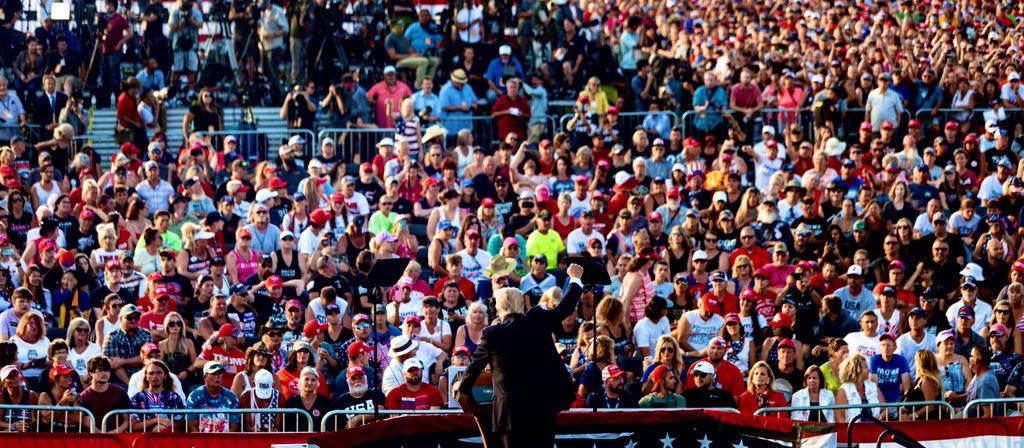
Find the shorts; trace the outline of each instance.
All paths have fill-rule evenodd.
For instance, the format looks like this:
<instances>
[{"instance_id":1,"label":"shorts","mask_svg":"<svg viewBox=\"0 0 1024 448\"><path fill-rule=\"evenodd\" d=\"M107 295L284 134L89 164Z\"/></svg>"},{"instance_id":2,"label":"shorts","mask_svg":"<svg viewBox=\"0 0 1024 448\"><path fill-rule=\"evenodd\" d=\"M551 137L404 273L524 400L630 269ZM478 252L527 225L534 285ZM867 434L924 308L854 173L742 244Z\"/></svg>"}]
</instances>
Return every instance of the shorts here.
<instances>
[{"instance_id":1,"label":"shorts","mask_svg":"<svg viewBox=\"0 0 1024 448\"><path fill-rule=\"evenodd\" d=\"M196 52L190 50L188 51L174 51L174 58L172 66L172 71L177 72L198 72L198 56Z\"/></svg>"}]
</instances>

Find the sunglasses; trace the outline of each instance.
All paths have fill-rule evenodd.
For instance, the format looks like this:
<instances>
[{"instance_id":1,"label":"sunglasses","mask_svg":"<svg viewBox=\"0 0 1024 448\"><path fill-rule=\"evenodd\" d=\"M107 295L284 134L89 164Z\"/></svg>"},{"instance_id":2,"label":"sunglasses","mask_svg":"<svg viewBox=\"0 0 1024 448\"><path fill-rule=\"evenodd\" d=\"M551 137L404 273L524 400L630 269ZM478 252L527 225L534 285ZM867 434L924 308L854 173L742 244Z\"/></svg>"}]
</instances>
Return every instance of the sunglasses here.
<instances>
[{"instance_id":1,"label":"sunglasses","mask_svg":"<svg viewBox=\"0 0 1024 448\"><path fill-rule=\"evenodd\" d=\"M133 322L137 322L140 320L140 316L136 316L132 315L134 316L127 316L125 319L128 321Z\"/></svg>"},{"instance_id":2,"label":"sunglasses","mask_svg":"<svg viewBox=\"0 0 1024 448\"><path fill-rule=\"evenodd\" d=\"M694 377L703 378L704 378L711 375L709 374L704 372L696 371L696 369L693 373Z\"/></svg>"},{"instance_id":3,"label":"sunglasses","mask_svg":"<svg viewBox=\"0 0 1024 448\"><path fill-rule=\"evenodd\" d=\"M369 329L371 326L371 325L372 324L363 322L355 325L355 328L361 330L365 329Z\"/></svg>"},{"instance_id":4,"label":"sunglasses","mask_svg":"<svg viewBox=\"0 0 1024 448\"><path fill-rule=\"evenodd\" d=\"M268 214L268 211L264 210L259 210L255 212L257 213L255 214L259 215L263 215Z\"/></svg>"},{"instance_id":5,"label":"sunglasses","mask_svg":"<svg viewBox=\"0 0 1024 448\"><path fill-rule=\"evenodd\" d=\"M281 337L283 336L283 332L281 331L269 331L267 334L271 337Z\"/></svg>"},{"instance_id":6,"label":"sunglasses","mask_svg":"<svg viewBox=\"0 0 1024 448\"><path fill-rule=\"evenodd\" d=\"M183 325L184 324L180 321L172 321L167 324L168 329L169 328L178 327L182 327Z\"/></svg>"}]
</instances>

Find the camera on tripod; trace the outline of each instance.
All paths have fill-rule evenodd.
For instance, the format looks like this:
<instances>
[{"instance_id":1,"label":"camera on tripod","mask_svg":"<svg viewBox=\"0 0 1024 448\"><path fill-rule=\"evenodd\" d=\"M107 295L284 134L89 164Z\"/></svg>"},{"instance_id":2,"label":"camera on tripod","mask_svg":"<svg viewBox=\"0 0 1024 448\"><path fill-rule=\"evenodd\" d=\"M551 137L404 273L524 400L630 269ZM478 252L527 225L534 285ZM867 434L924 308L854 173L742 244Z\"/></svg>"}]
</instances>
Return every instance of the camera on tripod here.
<instances>
[{"instance_id":1,"label":"camera on tripod","mask_svg":"<svg viewBox=\"0 0 1024 448\"><path fill-rule=\"evenodd\" d=\"M216 0L211 5L209 11L206 15L206 20L216 22L227 22L231 5L229 1L225 0Z\"/></svg>"}]
</instances>

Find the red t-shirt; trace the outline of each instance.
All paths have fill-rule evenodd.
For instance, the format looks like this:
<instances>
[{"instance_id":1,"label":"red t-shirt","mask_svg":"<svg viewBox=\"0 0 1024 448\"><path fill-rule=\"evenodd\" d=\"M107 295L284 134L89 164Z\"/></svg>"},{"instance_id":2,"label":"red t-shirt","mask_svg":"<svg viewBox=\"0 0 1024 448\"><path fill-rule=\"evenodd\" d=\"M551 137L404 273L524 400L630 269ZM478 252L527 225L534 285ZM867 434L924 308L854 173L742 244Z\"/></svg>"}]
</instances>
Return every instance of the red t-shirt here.
<instances>
[{"instance_id":1,"label":"red t-shirt","mask_svg":"<svg viewBox=\"0 0 1024 448\"><path fill-rule=\"evenodd\" d=\"M739 313L739 304L737 295L731 293L725 292L723 297L719 297L713 292L709 292L705 294L716 299L719 303L719 314L724 315L731 313Z\"/></svg>"},{"instance_id":2,"label":"red t-shirt","mask_svg":"<svg viewBox=\"0 0 1024 448\"><path fill-rule=\"evenodd\" d=\"M205 348L198 358L207 361L219 361L224 367L225 371L223 379L223 384L232 384L234 376L245 369L245 353L237 348L233 348L229 352L224 350L222 346L218 345L210 348Z\"/></svg>"},{"instance_id":3,"label":"red t-shirt","mask_svg":"<svg viewBox=\"0 0 1024 448\"><path fill-rule=\"evenodd\" d=\"M735 365L728 361L722 360L716 369L715 382L715 386L720 388L728 392L735 397L742 395L745 391L746 387L743 379L743 375ZM693 369L697 362L691 364L687 371L686 382L683 389L691 389L696 387L693 377ZM709 361L705 356L701 361Z\"/></svg>"},{"instance_id":4,"label":"red t-shirt","mask_svg":"<svg viewBox=\"0 0 1024 448\"><path fill-rule=\"evenodd\" d=\"M125 91L118 96L117 103L116 114L119 122L122 126L126 126L128 124L123 120L131 120L136 123L141 123L142 121L137 108L137 101Z\"/></svg>"},{"instance_id":5,"label":"red t-shirt","mask_svg":"<svg viewBox=\"0 0 1024 448\"><path fill-rule=\"evenodd\" d=\"M830 281L826 281L821 273L816 273L811 278L810 283L813 288L818 291L824 296L825 295L833 294L836 290L846 285L844 281L837 276Z\"/></svg>"},{"instance_id":6,"label":"red t-shirt","mask_svg":"<svg viewBox=\"0 0 1024 448\"><path fill-rule=\"evenodd\" d=\"M740 255L744 255L748 256L753 264L755 270L771 262L771 257L767 250L758 246L755 246L750 249L747 249L741 246L737 248L729 256L730 266L734 264L736 258Z\"/></svg>"},{"instance_id":7,"label":"red t-shirt","mask_svg":"<svg viewBox=\"0 0 1024 448\"><path fill-rule=\"evenodd\" d=\"M103 40L102 51L103 54L110 54L116 52L115 48L118 43L124 38L125 34L129 29L129 25L126 19L121 15L117 13L114 13L108 22L106 36Z\"/></svg>"},{"instance_id":8,"label":"red t-shirt","mask_svg":"<svg viewBox=\"0 0 1024 448\"><path fill-rule=\"evenodd\" d=\"M467 279L461 277L458 282L460 291L467 300L471 302L476 300L475 289L475 284ZM446 277L435 283L433 294L437 297L441 297L444 286L448 281L452 281L450 277Z\"/></svg>"},{"instance_id":9,"label":"red t-shirt","mask_svg":"<svg viewBox=\"0 0 1024 448\"><path fill-rule=\"evenodd\" d=\"M154 310L150 310L142 315L139 322L139 327L147 330L151 332L164 330L163 323L166 316L171 311L169 310L163 313L158 313ZM168 301L169 304L173 302Z\"/></svg>"},{"instance_id":10,"label":"red t-shirt","mask_svg":"<svg viewBox=\"0 0 1024 448\"><path fill-rule=\"evenodd\" d=\"M389 410L427 410L433 407L440 407L444 405L444 400L438 388L427 383L422 383L420 389L414 392L409 390L407 384L401 384L390 391L386 398L385 408Z\"/></svg>"}]
</instances>

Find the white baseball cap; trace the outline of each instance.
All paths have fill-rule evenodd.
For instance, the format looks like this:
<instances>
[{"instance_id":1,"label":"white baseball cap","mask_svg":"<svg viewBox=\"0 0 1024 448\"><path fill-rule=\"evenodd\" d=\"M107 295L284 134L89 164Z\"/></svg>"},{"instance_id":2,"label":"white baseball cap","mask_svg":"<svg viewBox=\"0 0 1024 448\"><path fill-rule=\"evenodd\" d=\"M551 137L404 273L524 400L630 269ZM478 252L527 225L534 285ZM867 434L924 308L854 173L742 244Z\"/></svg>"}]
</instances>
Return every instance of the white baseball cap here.
<instances>
[{"instance_id":1,"label":"white baseball cap","mask_svg":"<svg viewBox=\"0 0 1024 448\"><path fill-rule=\"evenodd\" d=\"M201 230L195 234L194 238L197 240L206 240L214 238L215 235L211 232L205 230Z\"/></svg>"},{"instance_id":2,"label":"white baseball cap","mask_svg":"<svg viewBox=\"0 0 1024 448\"><path fill-rule=\"evenodd\" d=\"M265 369L260 369L254 376L255 387L254 388L255 394L257 398L265 400L271 398L274 388L274 375Z\"/></svg>"},{"instance_id":3,"label":"white baseball cap","mask_svg":"<svg viewBox=\"0 0 1024 448\"><path fill-rule=\"evenodd\" d=\"M963 276L972 278L976 281L984 281L984 277L982 269L978 264L972 262L967 264L959 273Z\"/></svg>"},{"instance_id":4,"label":"white baseball cap","mask_svg":"<svg viewBox=\"0 0 1024 448\"><path fill-rule=\"evenodd\" d=\"M383 74L387 75L388 74L392 74L396 73L396 69L394 66L388 65L390 66L386 66L383 71Z\"/></svg>"},{"instance_id":5,"label":"white baseball cap","mask_svg":"<svg viewBox=\"0 0 1024 448\"><path fill-rule=\"evenodd\" d=\"M765 125L762 129L762 134L764 133L768 133L774 135L776 134L775 128L773 126L769 125Z\"/></svg>"},{"instance_id":6,"label":"white baseball cap","mask_svg":"<svg viewBox=\"0 0 1024 448\"><path fill-rule=\"evenodd\" d=\"M847 271L847 275L863 276L863 269L860 265L854 264L849 267Z\"/></svg>"},{"instance_id":7,"label":"white baseball cap","mask_svg":"<svg viewBox=\"0 0 1024 448\"><path fill-rule=\"evenodd\" d=\"M298 135L293 135L295 136L290 137L287 144L292 145L302 144L306 143L305 139L302 136Z\"/></svg>"},{"instance_id":8,"label":"white baseball cap","mask_svg":"<svg viewBox=\"0 0 1024 448\"><path fill-rule=\"evenodd\" d=\"M708 258L708 254L703 250L696 250L693 254L692 259L695 260L707 260Z\"/></svg>"},{"instance_id":9,"label":"white baseball cap","mask_svg":"<svg viewBox=\"0 0 1024 448\"><path fill-rule=\"evenodd\" d=\"M258 191L255 196L255 201L258 203L263 203L272 198L278 197L278 193L276 191L272 191L265 188Z\"/></svg>"},{"instance_id":10,"label":"white baseball cap","mask_svg":"<svg viewBox=\"0 0 1024 448\"><path fill-rule=\"evenodd\" d=\"M512 50L510 46L508 45L503 45L501 46L500 46L498 51L499 55L510 55L512 54Z\"/></svg>"},{"instance_id":11,"label":"white baseball cap","mask_svg":"<svg viewBox=\"0 0 1024 448\"><path fill-rule=\"evenodd\" d=\"M405 360L403 364L403 372L408 372L410 369L415 368L423 369L423 363L419 359L415 358L410 358Z\"/></svg>"},{"instance_id":12,"label":"white baseball cap","mask_svg":"<svg viewBox=\"0 0 1024 448\"><path fill-rule=\"evenodd\" d=\"M716 373L713 365L706 361L700 361L693 366L694 371L701 372L705 374L710 374L712 375Z\"/></svg>"}]
</instances>

